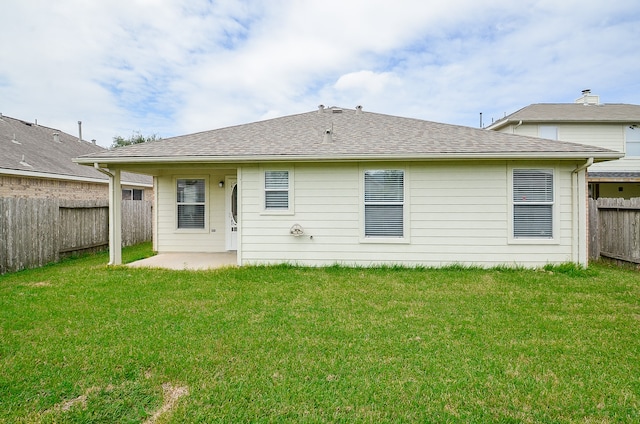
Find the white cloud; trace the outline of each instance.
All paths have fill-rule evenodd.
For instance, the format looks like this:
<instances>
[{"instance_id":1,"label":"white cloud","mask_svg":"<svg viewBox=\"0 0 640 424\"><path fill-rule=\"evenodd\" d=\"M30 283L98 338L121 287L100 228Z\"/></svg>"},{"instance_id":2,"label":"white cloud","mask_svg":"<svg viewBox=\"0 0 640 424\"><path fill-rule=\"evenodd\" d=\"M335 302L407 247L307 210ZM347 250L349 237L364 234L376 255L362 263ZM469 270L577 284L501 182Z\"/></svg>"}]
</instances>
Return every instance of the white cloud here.
<instances>
[{"instance_id":1,"label":"white cloud","mask_svg":"<svg viewBox=\"0 0 640 424\"><path fill-rule=\"evenodd\" d=\"M383 0L321 1L280 0L250 1L113 0L106 2L26 0L5 5L0 16L0 25L6 35L0 65L0 112L75 133L78 120L83 120L83 134L107 146L113 137L139 131L164 137L315 109L319 103L352 107L361 103L367 110L475 126L482 111L486 121L535 102L572 102L583 88L591 88L603 101L637 103L640 94L636 55L640 33L640 15L634 1L601 2L533 0L521 2L453 0L447 1L401 0L392 4Z\"/></svg>"}]
</instances>

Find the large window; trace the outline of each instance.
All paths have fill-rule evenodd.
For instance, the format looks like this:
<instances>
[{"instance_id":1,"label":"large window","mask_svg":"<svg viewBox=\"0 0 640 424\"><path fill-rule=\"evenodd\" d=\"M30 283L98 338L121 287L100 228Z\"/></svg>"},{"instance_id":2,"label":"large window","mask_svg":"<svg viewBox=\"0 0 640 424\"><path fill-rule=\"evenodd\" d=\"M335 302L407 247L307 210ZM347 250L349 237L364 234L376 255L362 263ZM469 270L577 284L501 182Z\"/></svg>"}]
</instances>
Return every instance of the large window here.
<instances>
[{"instance_id":1,"label":"large window","mask_svg":"<svg viewBox=\"0 0 640 424\"><path fill-rule=\"evenodd\" d=\"M278 211L284 211L289 210L289 192L290 188L289 179L289 171L265 171L264 178L264 187L265 191L264 196L265 202L264 206L265 210Z\"/></svg>"},{"instance_id":2,"label":"large window","mask_svg":"<svg viewBox=\"0 0 640 424\"><path fill-rule=\"evenodd\" d=\"M640 156L640 126L636 125L630 125L625 128L626 149L625 156Z\"/></svg>"},{"instance_id":3,"label":"large window","mask_svg":"<svg viewBox=\"0 0 640 424\"><path fill-rule=\"evenodd\" d=\"M553 169L513 169L513 239L553 239L554 177Z\"/></svg>"},{"instance_id":4,"label":"large window","mask_svg":"<svg viewBox=\"0 0 640 424\"><path fill-rule=\"evenodd\" d=\"M364 174L364 193L365 237L383 237L400 238L404 236L404 170L366 170Z\"/></svg>"},{"instance_id":5,"label":"large window","mask_svg":"<svg viewBox=\"0 0 640 424\"><path fill-rule=\"evenodd\" d=\"M182 229L205 229L205 179L177 179L177 228Z\"/></svg>"}]
</instances>

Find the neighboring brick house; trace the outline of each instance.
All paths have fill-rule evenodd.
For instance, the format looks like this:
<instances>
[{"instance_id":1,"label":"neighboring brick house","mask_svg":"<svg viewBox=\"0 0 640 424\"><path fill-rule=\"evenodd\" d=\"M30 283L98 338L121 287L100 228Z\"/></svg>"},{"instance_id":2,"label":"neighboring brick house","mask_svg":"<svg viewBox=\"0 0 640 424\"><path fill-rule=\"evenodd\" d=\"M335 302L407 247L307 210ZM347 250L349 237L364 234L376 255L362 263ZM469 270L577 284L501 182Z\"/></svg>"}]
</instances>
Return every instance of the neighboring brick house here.
<instances>
[{"instance_id":1,"label":"neighboring brick house","mask_svg":"<svg viewBox=\"0 0 640 424\"><path fill-rule=\"evenodd\" d=\"M487 129L506 133L530 136L585 144L625 152L625 158L593 165L588 168L588 179L590 194L593 198L606 197L616 197L625 198L640 197L640 105L628 104L600 104L600 98L589 90L584 90L581 96L572 103L550 103L529 105L489 125Z\"/></svg>"},{"instance_id":2,"label":"neighboring brick house","mask_svg":"<svg viewBox=\"0 0 640 424\"><path fill-rule=\"evenodd\" d=\"M71 200L108 200L108 176L93 168L79 165L73 162L72 158L91 153L96 154L107 149L92 143L55 129L29 122L0 115L0 197L44 198L55 197ZM132 173L123 173L122 199L145 200L153 201L153 182L151 177Z\"/></svg>"}]
</instances>

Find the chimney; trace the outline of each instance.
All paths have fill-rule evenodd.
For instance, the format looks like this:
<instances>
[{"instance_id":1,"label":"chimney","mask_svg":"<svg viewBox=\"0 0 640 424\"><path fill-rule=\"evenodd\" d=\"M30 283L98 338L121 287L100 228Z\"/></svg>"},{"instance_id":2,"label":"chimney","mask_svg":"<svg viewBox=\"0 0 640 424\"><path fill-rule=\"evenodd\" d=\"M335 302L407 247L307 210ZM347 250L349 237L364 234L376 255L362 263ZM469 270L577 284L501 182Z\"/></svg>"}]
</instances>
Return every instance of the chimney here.
<instances>
[{"instance_id":1,"label":"chimney","mask_svg":"<svg viewBox=\"0 0 640 424\"><path fill-rule=\"evenodd\" d=\"M586 106L591 105L596 105L600 104L599 96L597 95L592 94L590 89L585 89L580 93L583 93L581 97L575 100L575 103L580 104L582 104Z\"/></svg>"},{"instance_id":2,"label":"chimney","mask_svg":"<svg viewBox=\"0 0 640 424\"><path fill-rule=\"evenodd\" d=\"M79 134L78 141L81 142L82 142L82 121L78 121L78 128Z\"/></svg>"},{"instance_id":3,"label":"chimney","mask_svg":"<svg viewBox=\"0 0 640 424\"><path fill-rule=\"evenodd\" d=\"M93 139L91 140L94 145L96 145L96 139Z\"/></svg>"}]
</instances>

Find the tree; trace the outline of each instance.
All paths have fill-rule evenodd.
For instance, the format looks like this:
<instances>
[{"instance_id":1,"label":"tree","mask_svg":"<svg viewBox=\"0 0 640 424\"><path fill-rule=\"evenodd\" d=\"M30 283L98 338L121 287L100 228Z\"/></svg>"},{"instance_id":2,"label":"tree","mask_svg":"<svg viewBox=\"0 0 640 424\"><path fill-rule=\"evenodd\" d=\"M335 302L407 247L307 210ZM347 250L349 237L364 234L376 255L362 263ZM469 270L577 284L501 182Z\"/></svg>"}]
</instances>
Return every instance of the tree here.
<instances>
[{"instance_id":1,"label":"tree","mask_svg":"<svg viewBox=\"0 0 640 424\"><path fill-rule=\"evenodd\" d=\"M157 134L153 134L148 136L144 136L139 132L135 132L129 138L125 138L121 136L113 136L113 142L110 148L116 148L136 144L144 143L148 142L162 140Z\"/></svg>"}]
</instances>

